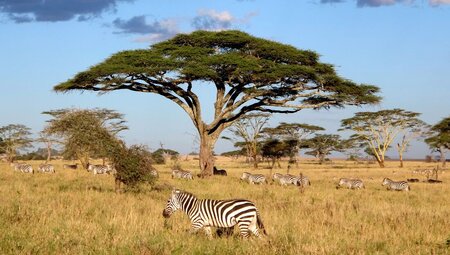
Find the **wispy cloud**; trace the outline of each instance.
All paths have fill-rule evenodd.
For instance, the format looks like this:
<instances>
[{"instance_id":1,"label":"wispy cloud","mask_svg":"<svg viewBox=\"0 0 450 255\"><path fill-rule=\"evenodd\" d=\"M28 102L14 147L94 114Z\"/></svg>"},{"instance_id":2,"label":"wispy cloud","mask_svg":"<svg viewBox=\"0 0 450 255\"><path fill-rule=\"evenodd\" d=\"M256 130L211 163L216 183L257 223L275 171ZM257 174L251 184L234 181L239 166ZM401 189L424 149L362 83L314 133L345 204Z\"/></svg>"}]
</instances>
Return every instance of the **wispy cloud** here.
<instances>
[{"instance_id":1,"label":"wispy cloud","mask_svg":"<svg viewBox=\"0 0 450 255\"><path fill-rule=\"evenodd\" d=\"M355 1L358 7L373 7L390 6L398 4L401 4L412 5L416 3L416 0L357 0ZM431 6L436 7L441 5L450 4L450 0L428 0L428 4ZM345 0L320 0L320 3L325 4L342 3L347 1Z\"/></svg>"},{"instance_id":2,"label":"wispy cloud","mask_svg":"<svg viewBox=\"0 0 450 255\"><path fill-rule=\"evenodd\" d=\"M141 42L155 42L171 38L172 37L179 32L178 25L176 21L172 19L167 19L159 21L156 20L150 23L147 23L146 16L142 15L143 16L136 16L129 19L125 20L119 18L113 21L114 27L118 29L115 33L136 34L143 35L134 41Z\"/></svg>"},{"instance_id":3,"label":"wispy cloud","mask_svg":"<svg viewBox=\"0 0 450 255\"><path fill-rule=\"evenodd\" d=\"M234 16L228 11L217 11L213 9L201 9L197 11L197 15L192 19L191 24L193 28L203 30L212 30L214 31L230 29L238 25L243 24L248 24L252 18L259 14L255 12L249 13L242 18L238 18Z\"/></svg>"},{"instance_id":4,"label":"wispy cloud","mask_svg":"<svg viewBox=\"0 0 450 255\"><path fill-rule=\"evenodd\" d=\"M54 22L71 20L76 18L80 21L84 21L99 16L104 12L109 11L114 11L119 2L132 2L135 0L55 0L0 0L0 12L6 15L11 20L17 23L34 22Z\"/></svg>"}]
</instances>

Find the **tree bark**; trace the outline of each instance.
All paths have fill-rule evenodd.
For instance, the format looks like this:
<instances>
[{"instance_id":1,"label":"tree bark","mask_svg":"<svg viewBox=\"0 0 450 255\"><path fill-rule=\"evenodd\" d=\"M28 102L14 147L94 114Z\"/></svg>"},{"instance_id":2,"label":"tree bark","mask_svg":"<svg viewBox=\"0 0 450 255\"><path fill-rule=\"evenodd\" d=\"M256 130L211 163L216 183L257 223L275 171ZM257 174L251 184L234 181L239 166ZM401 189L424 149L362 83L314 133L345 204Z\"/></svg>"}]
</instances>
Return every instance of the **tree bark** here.
<instances>
[{"instance_id":1,"label":"tree bark","mask_svg":"<svg viewBox=\"0 0 450 255\"><path fill-rule=\"evenodd\" d=\"M46 163L48 163L51 159L51 150L52 144L51 142L47 142L47 158Z\"/></svg>"},{"instance_id":2,"label":"tree bark","mask_svg":"<svg viewBox=\"0 0 450 255\"><path fill-rule=\"evenodd\" d=\"M403 160L403 156L401 152L399 155L400 164L400 168L403 168L404 166Z\"/></svg>"},{"instance_id":3,"label":"tree bark","mask_svg":"<svg viewBox=\"0 0 450 255\"><path fill-rule=\"evenodd\" d=\"M380 159L377 159L377 161L380 167L383 168L385 167L384 160Z\"/></svg>"},{"instance_id":4,"label":"tree bark","mask_svg":"<svg viewBox=\"0 0 450 255\"><path fill-rule=\"evenodd\" d=\"M213 174L214 161L213 150L216 140L213 135L209 135L206 133L200 135L200 142L199 163L200 169L201 171L200 176L203 178L214 175Z\"/></svg>"},{"instance_id":5,"label":"tree bark","mask_svg":"<svg viewBox=\"0 0 450 255\"><path fill-rule=\"evenodd\" d=\"M442 167L445 167L446 165L445 149L445 148L442 147L439 149L440 153L440 162L442 163Z\"/></svg>"}]
</instances>

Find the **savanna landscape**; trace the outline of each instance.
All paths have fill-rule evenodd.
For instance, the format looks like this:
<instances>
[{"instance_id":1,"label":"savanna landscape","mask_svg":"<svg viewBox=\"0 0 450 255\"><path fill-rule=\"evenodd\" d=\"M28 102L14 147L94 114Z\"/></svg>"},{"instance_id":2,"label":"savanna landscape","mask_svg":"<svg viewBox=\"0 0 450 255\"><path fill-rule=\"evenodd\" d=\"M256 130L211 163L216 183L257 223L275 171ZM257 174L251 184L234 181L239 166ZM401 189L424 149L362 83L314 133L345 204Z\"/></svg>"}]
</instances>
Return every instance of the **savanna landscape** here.
<instances>
[{"instance_id":1,"label":"savanna landscape","mask_svg":"<svg viewBox=\"0 0 450 255\"><path fill-rule=\"evenodd\" d=\"M63 169L61 160L53 162L56 168L56 174L36 173L32 175L16 172L5 163L0 164L0 204L0 253L5 254L444 254L448 254L450 200L448 196L450 179L448 171L440 171L439 175L444 184L422 183L426 176L411 173L417 169L433 169L437 164L417 161L407 161L401 170L396 161L389 161L384 169L370 163L339 160L321 165L315 160L302 159L300 164L290 170L292 174L302 173L310 178L311 186L306 187L302 193L297 186L282 186L274 183L258 185L251 185L239 179L243 171L270 175L265 163L259 170L251 170L243 159L232 159L219 156L216 161L219 166L227 170L229 176L216 176L206 179L183 180L171 178L170 164L155 166L159 173L159 179L152 187L148 187L138 193L128 192L117 194L114 190L114 178L110 175L94 175L84 170ZM177 212L165 222L162 212L173 187L186 190L202 198L226 199L243 198L252 200L260 211L268 236L262 240L253 237L249 240L241 239L237 233L230 237L216 237L209 241L202 232L193 235L188 232L190 223L185 213ZM419 178L420 182L411 184L411 191L389 191L380 185L384 176L394 179ZM362 178L366 186L363 190L336 189L337 180L342 177ZM192 158L180 161L183 169L198 169L198 161ZM281 169L275 168L273 172L285 173L288 165L282 161ZM36 166L42 162L32 161L32 165Z\"/></svg>"}]
</instances>

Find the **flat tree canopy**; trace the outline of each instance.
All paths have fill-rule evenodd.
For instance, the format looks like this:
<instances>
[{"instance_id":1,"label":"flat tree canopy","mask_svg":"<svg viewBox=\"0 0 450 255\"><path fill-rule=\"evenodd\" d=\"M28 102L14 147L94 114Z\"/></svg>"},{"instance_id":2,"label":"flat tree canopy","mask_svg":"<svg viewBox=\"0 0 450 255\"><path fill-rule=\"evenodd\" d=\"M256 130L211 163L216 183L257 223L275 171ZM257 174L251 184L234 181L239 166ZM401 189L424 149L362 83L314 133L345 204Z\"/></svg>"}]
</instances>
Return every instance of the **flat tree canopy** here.
<instances>
[{"instance_id":1,"label":"flat tree canopy","mask_svg":"<svg viewBox=\"0 0 450 255\"><path fill-rule=\"evenodd\" d=\"M103 62L56 86L55 91L86 90L105 92L116 90L129 90L159 94L171 100L184 109L193 122L199 133L200 141L200 166L204 175L212 175L213 159L212 154L213 148L222 131L250 112L293 113L306 108L318 109L325 107L377 103L381 99L375 94L380 90L373 85L358 84L337 75L332 65L319 62L319 55L313 51L301 50L291 46L255 37L240 31L225 31L217 32L197 31L190 34L180 34L172 39L153 45L147 49L123 51L115 54ZM191 88L195 85L205 86L205 82L216 89L213 120L209 123L205 123L201 114L201 102Z\"/></svg>"}]
</instances>

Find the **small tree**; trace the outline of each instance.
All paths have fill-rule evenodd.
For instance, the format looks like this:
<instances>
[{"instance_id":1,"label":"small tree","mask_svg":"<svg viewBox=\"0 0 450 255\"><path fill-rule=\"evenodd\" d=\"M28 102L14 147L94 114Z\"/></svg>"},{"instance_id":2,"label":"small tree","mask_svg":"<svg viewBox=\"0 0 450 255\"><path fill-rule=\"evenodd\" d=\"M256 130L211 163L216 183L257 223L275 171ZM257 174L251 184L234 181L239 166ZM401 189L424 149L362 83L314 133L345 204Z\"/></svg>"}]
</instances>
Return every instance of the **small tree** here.
<instances>
[{"instance_id":1,"label":"small tree","mask_svg":"<svg viewBox=\"0 0 450 255\"><path fill-rule=\"evenodd\" d=\"M53 149L52 148L54 145L55 144L61 143L58 138L53 136L54 135L49 134L44 131L43 131L39 133L39 138L35 140L38 142L44 143L46 147L47 151L46 162L47 164L51 159Z\"/></svg>"},{"instance_id":2,"label":"small tree","mask_svg":"<svg viewBox=\"0 0 450 255\"><path fill-rule=\"evenodd\" d=\"M248 157L252 159L254 169L258 168L258 159L260 144L262 137L261 133L264 127L269 119L270 115L266 114L252 114L242 118L234 123L229 129L232 134L238 139L240 140L245 147L246 152L248 153ZM231 138L225 137L221 137L225 139L229 139ZM239 145L237 142L235 145Z\"/></svg>"},{"instance_id":3,"label":"small tree","mask_svg":"<svg viewBox=\"0 0 450 255\"><path fill-rule=\"evenodd\" d=\"M450 149L450 117L447 117L442 120L438 123L431 127L431 134L427 139L426 137L425 141L429 146L431 149L440 153L440 160L444 168L446 164L446 151Z\"/></svg>"},{"instance_id":4,"label":"small tree","mask_svg":"<svg viewBox=\"0 0 450 255\"><path fill-rule=\"evenodd\" d=\"M18 150L25 149L32 146L32 140L29 136L31 135L30 129L24 125L20 124L11 124L6 126L0 127L0 140L1 138L0 147L0 151L4 151L6 153L8 162L13 162L18 152Z\"/></svg>"},{"instance_id":5,"label":"small tree","mask_svg":"<svg viewBox=\"0 0 450 255\"><path fill-rule=\"evenodd\" d=\"M418 113L402 110L404 109L394 109L390 110L383 110L376 112L357 112L354 117L342 120L341 122L342 130L350 130L356 133L351 137L366 144L367 147L371 149L380 167L384 167L385 157L386 152L399 133L409 130L421 121L417 119Z\"/></svg>"},{"instance_id":6,"label":"small tree","mask_svg":"<svg viewBox=\"0 0 450 255\"><path fill-rule=\"evenodd\" d=\"M302 147L310 149L305 154L314 156L319 159L320 165L324 162L326 157L334 151L341 151L345 149L339 135L325 134L316 134L315 137L305 140Z\"/></svg>"},{"instance_id":7,"label":"small tree","mask_svg":"<svg viewBox=\"0 0 450 255\"><path fill-rule=\"evenodd\" d=\"M128 148L122 143L120 146L114 147L109 151L113 165L116 170L115 178L116 186L116 191L120 190L121 183L125 184L129 190L137 190L139 184L153 184L155 180L155 176L151 174L151 170L153 170L152 162L152 153L145 146L139 145L134 145Z\"/></svg>"},{"instance_id":8,"label":"small tree","mask_svg":"<svg viewBox=\"0 0 450 255\"><path fill-rule=\"evenodd\" d=\"M412 140L417 139L424 136L428 130L428 125L424 122L416 118L411 118L403 130L401 130L401 140L396 144L397 151L399 155L400 167L404 167L403 158L403 153L406 152Z\"/></svg>"},{"instance_id":9,"label":"small tree","mask_svg":"<svg viewBox=\"0 0 450 255\"><path fill-rule=\"evenodd\" d=\"M291 150L292 145L288 142L284 141L281 141L277 139L269 139L264 142L261 149L262 156L271 160L271 172L274 167L276 162L280 160L283 156L288 156ZM278 165L280 166L279 162Z\"/></svg>"},{"instance_id":10,"label":"small tree","mask_svg":"<svg viewBox=\"0 0 450 255\"><path fill-rule=\"evenodd\" d=\"M94 157L104 158L110 156L109 151L118 146L119 141L115 136L119 130L123 130L123 128L117 129L115 125L107 125L107 122L99 117L100 116L96 110L67 110L63 112L45 112L44 114L51 114L55 119L50 120L48 125L45 129L45 133L52 135L61 137L64 147L64 155L76 157L80 161L84 168L87 168L89 162L89 158Z\"/></svg>"}]
</instances>

